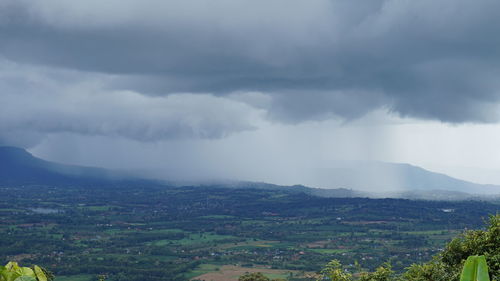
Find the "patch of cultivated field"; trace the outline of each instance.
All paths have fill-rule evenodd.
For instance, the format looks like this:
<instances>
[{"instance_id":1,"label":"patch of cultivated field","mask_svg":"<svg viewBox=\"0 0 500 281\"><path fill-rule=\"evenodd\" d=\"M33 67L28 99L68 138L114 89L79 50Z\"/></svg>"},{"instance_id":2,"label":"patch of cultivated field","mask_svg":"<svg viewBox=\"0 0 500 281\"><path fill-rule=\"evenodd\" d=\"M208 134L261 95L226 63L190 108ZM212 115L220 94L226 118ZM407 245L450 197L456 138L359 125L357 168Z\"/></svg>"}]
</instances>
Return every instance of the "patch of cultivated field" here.
<instances>
[{"instance_id":1,"label":"patch of cultivated field","mask_svg":"<svg viewBox=\"0 0 500 281\"><path fill-rule=\"evenodd\" d=\"M226 250L225 249L247 248L268 248L273 247L273 245L280 243L280 241L262 240L246 240L248 241L238 242L232 243L222 244L217 248Z\"/></svg>"},{"instance_id":2,"label":"patch of cultivated field","mask_svg":"<svg viewBox=\"0 0 500 281\"><path fill-rule=\"evenodd\" d=\"M187 237L179 240L159 240L155 242L154 243L155 246L164 246L169 244L170 243L178 245L185 245L183 246L190 245L208 243L226 240L229 239L235 239L236 237L235 236L227 235L221 235L210 233L206 233L202 234L191 234Z\"/></svg>"},{"instance_id":3,"label":"patch of cultivated field","mask_svg":"<svg viewBox=\"0 0 500 281\"><path fill-rule=\"evenodd\" d=\"M321 241L317 241L306 244L306 247L309 248L322 248L327 244L331 242L332 241L324 240L319 240Z\"/></svg>"},{"instance_id":4,"label":"patch of cultivated field","mask_svg":"<svg viewBox=\"0 0 500 281\"><path fill-rule=\"evenodd\" d=\"M247 273L261 272L268 277L273 278L285 278L291 273L298 274L298 271L286 270L282 270L254 267L256 268L249 268L237 266L229 265L225 265L220 267L218 271L211 272L200 275L190 279L190 280L213 281L237 281L239 276L243 275Z\"/></svg>"}]
</instances>

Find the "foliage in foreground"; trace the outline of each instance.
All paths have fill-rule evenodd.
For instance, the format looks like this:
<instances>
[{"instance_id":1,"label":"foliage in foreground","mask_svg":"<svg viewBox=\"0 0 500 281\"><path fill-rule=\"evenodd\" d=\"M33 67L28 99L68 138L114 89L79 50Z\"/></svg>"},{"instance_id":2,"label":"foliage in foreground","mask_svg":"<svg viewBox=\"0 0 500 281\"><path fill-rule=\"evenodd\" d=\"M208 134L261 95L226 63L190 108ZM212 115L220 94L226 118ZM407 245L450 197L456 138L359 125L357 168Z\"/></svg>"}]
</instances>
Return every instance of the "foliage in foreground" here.
<instances>
[{"instance_id":1,"label":"foliage in foreground","mask_svg":"<svg viewBox=\"0 0 500 281\"><path fill-rule=\"evenodd\" d=\"M44 269L36 265L29 267L21 267L15 262L9 262L4 266L0 266L0 281L53 281L53 275L48 272Z\"/></svg>"},{"instance_id":2,"label":"foliage in foreground","mask_svg":"<svg viewBox=\"0 0 500 281\"><path fill-rule=\"evenodd\" d=\"M495 216L491 216L487 230L483 230L467 231L462 235L454 239L448 244L443 252L435 257L432 261L422 265L412 265L404 275L405 280L413 280L417 281L424 280L446 281L455 280L459 280L463 265L469 256L477 256L484 255L487 264L489 268L490 279L496 281L500 281L500 214Z\"/></svg>"},{"instance_id":3,"label":"foliage in foreground","mask_svg":"<svg viewBox=\"0 0 500 281\"><path fill-rule=\"evenodd\" d=\"M361 273L360 277L356 280L367 281L393 281L397 280L406 281L488 281L500 281L500 214L495 216L491 216L487 230L482 230L468 231L451 241L446 247L444 251L425 264L415 264L409 267L405 273L400 276L395 276L389 264L385 264L378 268L375 272L367 273ZM334 281L348 281L355 280L353 276L346 271L338 261L334 260L326 265L317 281L322 281L327 280ZM489 279L488 276L488 266L489 268Z\"/></svg>"}]
</instances>

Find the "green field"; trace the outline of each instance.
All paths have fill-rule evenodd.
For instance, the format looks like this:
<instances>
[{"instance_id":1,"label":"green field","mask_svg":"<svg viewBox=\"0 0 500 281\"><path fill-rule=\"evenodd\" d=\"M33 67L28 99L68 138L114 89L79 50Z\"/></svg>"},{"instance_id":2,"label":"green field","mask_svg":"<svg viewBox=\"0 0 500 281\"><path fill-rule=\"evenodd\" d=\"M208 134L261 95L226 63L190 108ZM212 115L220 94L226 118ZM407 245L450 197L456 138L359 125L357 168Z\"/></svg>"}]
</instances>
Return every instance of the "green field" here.
<instances>
[{"instance_id":1,"label":"green field","mask_svg":"<svg viewBox=\"0 0 500 281\"><path fill-rule=\"evenodd\" d=\"M322 254L340 254L344 253L349 252L349 250L341 249L311 249L311 251Z\"/></svg>"}]
</instances>

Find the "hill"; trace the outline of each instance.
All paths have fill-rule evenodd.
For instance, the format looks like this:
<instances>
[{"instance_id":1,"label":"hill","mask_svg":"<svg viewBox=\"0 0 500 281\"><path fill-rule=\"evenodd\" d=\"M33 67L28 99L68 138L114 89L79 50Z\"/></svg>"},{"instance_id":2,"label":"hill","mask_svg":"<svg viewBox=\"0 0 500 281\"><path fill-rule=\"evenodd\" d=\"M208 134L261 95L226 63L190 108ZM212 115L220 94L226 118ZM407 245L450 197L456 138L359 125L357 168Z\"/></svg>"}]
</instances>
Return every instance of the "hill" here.
<instances>
[{"instance_id":1,"label":"hill","mask_svg":"<svg viewBox=\"0 0 500 281\"><path fill-rule=\"evenodd\" d=\"M0 184L29 185L27 184L40 185L106 185L127 182L142 182L148 180L139 179L119 172L98 168L69 165L60 164L43 160L34 156L25 150L17 147L0 147Z\"/></svg>"}]
</instances>

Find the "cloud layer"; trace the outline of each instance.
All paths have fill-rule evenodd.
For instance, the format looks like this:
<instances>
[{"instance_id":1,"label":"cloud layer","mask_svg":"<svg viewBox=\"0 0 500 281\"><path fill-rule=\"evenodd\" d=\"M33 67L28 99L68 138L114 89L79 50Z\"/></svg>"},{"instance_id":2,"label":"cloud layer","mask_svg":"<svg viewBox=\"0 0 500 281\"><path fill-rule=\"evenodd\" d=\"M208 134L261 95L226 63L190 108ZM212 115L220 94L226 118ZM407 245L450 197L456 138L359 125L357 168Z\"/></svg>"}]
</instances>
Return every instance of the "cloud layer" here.
<instances>
[{"instance_id":1,"label":"cloud layer","mask_svg":"<svg viewBox=\"0 0 500 281\"><path fill-rule=\"evenodd\" d=\"M35 144L48 134L61 133L71 133L92 136L122 137L139 141L152 142L168 139L203 138L210 139L224 137L232 133L254 129L257 123L261 118L262 112L242 102L230 99L207 94L173 94L166 96L149 96L131 91L106 90L102 83L112 78L106 78L99 75L89 75L82 77L82 73L21 66L4 61L0 71L0 84L4 87L0 99L0 144L31 146Z\"/></svg>"},{"instance_id":2,"label":"cloud layer","mask_svg":"<svg viewBox=\"0 0 500 281\"><path fill-rule=\"evenodd\" d=\"M471 122L498 122L500 97L500 39L498 35L500 2L493 0L420 0L376 0L368 2L337 0L298 1L276 0L263 1L235 0L169 1L91 0L79 3L60 0L34 1L24 0L0 0L0 53L2 68L0 80L0 124L5 140L16 134L27 136L58 132L118 136L144 141L182 137L201 138L218 138L234 132L252 129L263 113L272 121L291 123L332 118L354 119L381 108L399 115L454 123Z\"/></svg>"}]
</instances>

